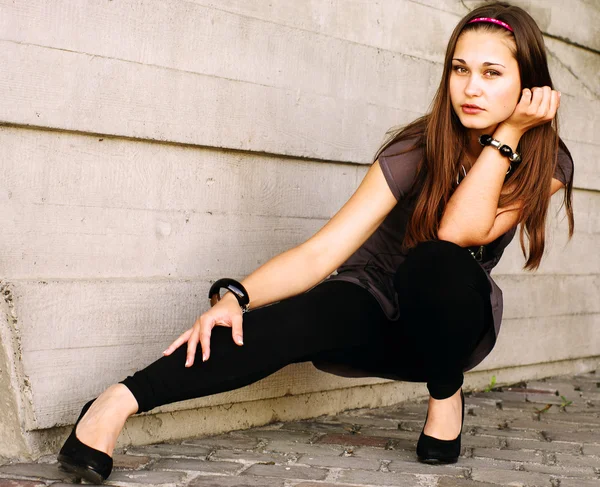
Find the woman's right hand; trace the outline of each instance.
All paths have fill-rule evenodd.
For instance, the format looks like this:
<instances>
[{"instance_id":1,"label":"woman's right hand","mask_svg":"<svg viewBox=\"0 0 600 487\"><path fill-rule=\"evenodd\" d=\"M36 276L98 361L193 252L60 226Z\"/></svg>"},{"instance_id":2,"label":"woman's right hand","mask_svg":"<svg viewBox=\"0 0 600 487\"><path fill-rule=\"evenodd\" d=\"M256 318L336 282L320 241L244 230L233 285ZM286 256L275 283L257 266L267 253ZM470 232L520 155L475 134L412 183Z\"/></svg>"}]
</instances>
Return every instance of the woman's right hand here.
<instances>
[{"instance_id":1,"label":"woman's right hand","mask_svg":"<svg viewBox=\"0 0 600 487\"><path fill-rule=\"evenodd\" d=\"M232 328L232 336L235 343L240 346L243 346L242 311L237 300L231 292L227 292L218 303L209 310L201 315L190 329L185 332L170 345L162 354L168 356L174 351L182 345L187 342L187 354L185 366L190 367L193 365L198 342L200 342L202 351L202 360L207 361L210 355L210 343L211 333L214 326L223 326Z\"/></svg>"},{"instance_id":2,"label":"woman's right hand","mask_svg":"<svg viewBox=\"0 0 600 487\"><path fill-rule=\"evenodd\" d=\"M502 123L513 128L523 134L531 128L546 123L551 122L555 116L560 105L560 92L553 90L549 86L537 87L522 90L522 95L520 100L510 117Z\"/></svg>"}]
</instances>

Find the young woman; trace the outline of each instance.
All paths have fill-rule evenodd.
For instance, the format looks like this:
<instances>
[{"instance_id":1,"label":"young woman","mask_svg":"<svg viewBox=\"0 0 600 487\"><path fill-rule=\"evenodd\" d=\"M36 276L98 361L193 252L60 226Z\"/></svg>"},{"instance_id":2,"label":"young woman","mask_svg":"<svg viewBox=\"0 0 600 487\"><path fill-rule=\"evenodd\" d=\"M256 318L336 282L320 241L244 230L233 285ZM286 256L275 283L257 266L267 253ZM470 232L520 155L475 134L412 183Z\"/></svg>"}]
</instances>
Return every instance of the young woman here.
<instances>
[{"instance_id":1,"label":"young woman","mask_svg":"<svg viewBox=\"0 0 600 487\"><path fill-rule=\"evenodd\" d=\"M430 463L457 462L464 414L463 373L479 364L493 348L501 323L502 293L489 275L521 223L521 245L528 269L538 268L544 250L545 224L551 194L565 187L564 201L569 223L569 237L574 232L571 202L573 161L557 133L556 115L561 95L552 88L541 32L525 11L501 2L477 8L459 22L449 41L441 82L429 113L393 135L379 152L355 194L321 230L303 244L271 259L240 283L220 279L213 290L223 287L231 290L167 348L162 358L110 388L85 406L58 458L63 467L93 481L103 481L111 473L113 448L128 416L160 405L234 389L259 380L293 362L311 361L320 367L344 375L366 375L426 383L430 394L428 414L416 448L419 460Z\"/></svg>"}]
</instances>

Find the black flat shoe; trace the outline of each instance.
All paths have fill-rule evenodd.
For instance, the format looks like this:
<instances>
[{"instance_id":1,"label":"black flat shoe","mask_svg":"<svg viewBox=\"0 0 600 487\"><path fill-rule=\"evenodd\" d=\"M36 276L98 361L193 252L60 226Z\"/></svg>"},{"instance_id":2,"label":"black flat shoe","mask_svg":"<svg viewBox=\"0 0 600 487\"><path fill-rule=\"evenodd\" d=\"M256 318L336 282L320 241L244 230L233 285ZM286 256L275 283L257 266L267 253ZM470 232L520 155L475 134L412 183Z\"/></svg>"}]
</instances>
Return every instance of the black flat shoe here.
<instances>
[{"instance_id":1,"label":"black flat shoe","mask_svg":"<svg viewBox=\"0 0 600 487\"><path fill-rule=\"evenodd\" d=\"M79 422L94 401L95 399L90 401L84 406L78 419L71 433L59 453L58 460L61 469L96 484L100 484L107 479L112 470L113 464L113 459L105 453L90 447L81 442L76 436L76 429Z\"/></svg>"},{"instance_id":2,"label":"black flat shoe","mask_svg":"<svg viewBox=\"0 0 600 487\"><path fill-rule=\"evenodd\" d=\"M417 455L420 462L434 465L456 463L461 451L461 437L464 420L464 414L465 404L463 391L461 390L462 413L461 426L461 430L458 436L453 440L442 440L424 434L424 426L417 444ZM427 422L427 414L425 422Z\"/></svg>"}]
</instances>

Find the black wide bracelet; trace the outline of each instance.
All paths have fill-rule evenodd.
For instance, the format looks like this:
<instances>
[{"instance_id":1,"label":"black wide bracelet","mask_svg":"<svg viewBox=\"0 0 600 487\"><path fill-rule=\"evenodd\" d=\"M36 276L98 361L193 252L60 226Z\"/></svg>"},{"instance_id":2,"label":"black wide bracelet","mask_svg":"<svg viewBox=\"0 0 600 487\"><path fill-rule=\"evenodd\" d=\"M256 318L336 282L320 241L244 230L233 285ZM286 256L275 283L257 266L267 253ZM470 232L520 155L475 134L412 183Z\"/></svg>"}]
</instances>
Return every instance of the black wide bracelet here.
<instances>
[{"instance_id":1,"label":"black wide bracelet","mask_svg":"<svg viewBox=\"0 0 600 487\"><path fill-rule=\"evenodd\" d=\"M492 146L498 149L500 153L504 156L508 158L511 163L515 163L517 164L521 162L521 157L518 153L513 151L511 147L507 145L502 143L488 134L482 134L479 138L479 143L483 146Z\"/></svg>"},{"instance_id":2,"label":"black wide bracelet","mask_svg":"<svg viewBox=\"0 0 600 487\"><path fill-rule=\"evenodd\" d=\"M249 310L249 304L250 300L247 292L243 285L234 279L226 278L222 278L213 283L209 291L209 296L211 307L218 303L220 299L220 289L224 288L230 291L236 298L241 308L243 314Z\"/></svg>"}]
</instances>

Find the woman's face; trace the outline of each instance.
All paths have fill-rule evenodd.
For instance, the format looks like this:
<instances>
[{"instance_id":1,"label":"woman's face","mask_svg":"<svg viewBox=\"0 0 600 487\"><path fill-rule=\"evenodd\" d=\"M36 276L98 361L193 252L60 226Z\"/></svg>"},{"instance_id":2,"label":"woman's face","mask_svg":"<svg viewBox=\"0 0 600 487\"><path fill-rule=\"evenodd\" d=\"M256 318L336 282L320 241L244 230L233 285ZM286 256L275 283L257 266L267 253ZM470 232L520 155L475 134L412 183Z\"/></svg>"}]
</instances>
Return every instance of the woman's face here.
<instances>
[{"instance_id":1,"label":"woman's face","mask_svg":"<svg viewBox=\"0 0 600 487\"><path fill-rule=\"evenodd\" d=\"M514 41L507 35L500 33L471 30L464 33L459 37L452 60L452 69L449 80L449 89L452 106L464 127L473 131L477 134L486 133L492 134L499 123L507 119L513 112L520 98L521 92L521 81L517 62L509 47L514 47Z\"/></svg>"}]
</instances>

